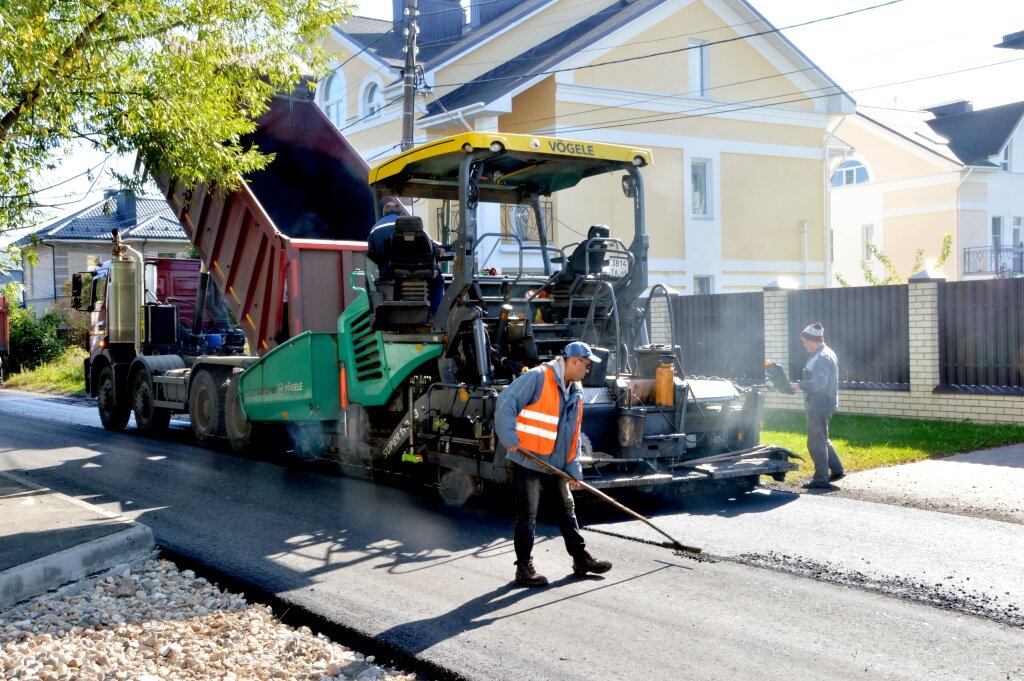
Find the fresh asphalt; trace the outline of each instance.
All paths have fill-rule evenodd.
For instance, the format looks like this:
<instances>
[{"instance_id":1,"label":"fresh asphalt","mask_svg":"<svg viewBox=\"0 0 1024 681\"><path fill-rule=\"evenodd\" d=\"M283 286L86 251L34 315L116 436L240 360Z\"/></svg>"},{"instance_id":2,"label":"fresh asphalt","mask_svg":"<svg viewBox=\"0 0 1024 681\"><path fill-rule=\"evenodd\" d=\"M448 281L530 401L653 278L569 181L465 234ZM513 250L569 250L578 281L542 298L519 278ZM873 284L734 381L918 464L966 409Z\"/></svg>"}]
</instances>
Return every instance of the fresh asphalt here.
<instances>
[{"instance_id":1,"label":"fresh asphalt","mask_svg":"<svg viewBox=\"0 0 1024 681\"><path fill-rule=\"evenodd\" d=\"M819 496L757 492L740 498L668 503L655 520L685 543L701 545L718 560L699 562L624 536L656 540L642 524L607 518L586 535L593 551L616 562L605 578L573 580L561 541L548 526L535 554L537 567L554 582L543 590L522 590L512 584L511 519L506 515L478 508L448 509L429 496L193 446L186 428L177 428L168 442L101 430L93 407L0 390L0 468L149 525L159 545L278 596L286 604L306 610L468 679L581 679L772 678L1024 679L1024 629L1013 618L1024 598L1013 572L1024 560L1019 525ZM995 604L971 611L974 602Z\"/></svg>"}]
</instances>

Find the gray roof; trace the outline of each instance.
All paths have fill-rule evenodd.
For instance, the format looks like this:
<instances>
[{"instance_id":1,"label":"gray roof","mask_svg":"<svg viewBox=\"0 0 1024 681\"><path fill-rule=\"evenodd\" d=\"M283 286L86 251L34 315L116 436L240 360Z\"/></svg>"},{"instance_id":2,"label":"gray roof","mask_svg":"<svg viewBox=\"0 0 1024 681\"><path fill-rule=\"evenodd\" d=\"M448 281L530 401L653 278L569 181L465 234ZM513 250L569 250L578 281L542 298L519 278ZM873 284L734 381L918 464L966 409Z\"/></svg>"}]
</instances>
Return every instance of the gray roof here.
<instances>
[{"instance_id":1,"label":"gray roof","mask_svg":"<svg viewBox=\"0 0 1024 681\"><path fill-rule=\"evenodd\" d=\"M513 58L442 97L428 107L425 116L429 117L442 113L444 109L453 110L478 102L488 103L534 79L538 73L550 70L568 58L667 0L621 0L582 20L561 33ZM509 19L501 16L501 23L506 24Z\"/></svg>"},{"instance_id":2,"label":"gray roof","mask_svg":"<svg viewBox=\"0 0 1024 681\"><path fill-rule=\"evenodd\" d=\"M136 199L137 220L133 221L117 214L116 197L110 197L76 213L54 221L17 241L18 246L30 245L35 241L62 240L111 241L113 228L119 229L124 240L153 239L172 241L187 241L187 237L174 214L164 200L143 198Z\"/></svg>"},{"instance_id":3,"label":"gray roof","mask_svg":"<svg viewBox=\"0 0 1024 681\"><path fill-rule=\"evenodd\" d=\"M5 272L0 271L0 286L12 282L21 284L24 280L24 274L23 270L18 269L16 270L12 270Z\"/></svg>"},{"instance_id":4,"label":"gray roof","mask_svg":"<svg viewBox=\"0 0 1024 681\"><path fill-rule=\"evenodd\" d=\"M355 16L350 18L340 26L340 30L354 40L367 47L367 51L395 67L401 67L404 63L404 56L402 52L404 41L401 35L392 31L393 25L391 21ZM423 51L421 47L420 58L423 59Z\"/></svg>"},{"instance_id":5,"label":"gray roof","mask_svg":"<svg viewBox=\"0 0 1024 681\"><path fill-rule=\"evenodd\" d=\"M926 122L930 128L948 140L948 146L957 157L966 165L992 167L996 165L988 161L989 157L999 154L1024 115L1024 101L986 109L939 116Z\"/></svg>"},{"instance_id":6,"label":"gray roof","mask_svg":"<svg viewBox=\"0 0 1024 681\"><path fill-rule=\"evenodd\" d=\"M939 135L928 126L928 122L933 118L932 114L924 111L903 111L879 109L876 113L874 110L870 116L859 110L855 115L882 127L916 145L939 156L945 160L960 166L962 164L951 150L946 140Z\"/></svg>"}]
</instances>

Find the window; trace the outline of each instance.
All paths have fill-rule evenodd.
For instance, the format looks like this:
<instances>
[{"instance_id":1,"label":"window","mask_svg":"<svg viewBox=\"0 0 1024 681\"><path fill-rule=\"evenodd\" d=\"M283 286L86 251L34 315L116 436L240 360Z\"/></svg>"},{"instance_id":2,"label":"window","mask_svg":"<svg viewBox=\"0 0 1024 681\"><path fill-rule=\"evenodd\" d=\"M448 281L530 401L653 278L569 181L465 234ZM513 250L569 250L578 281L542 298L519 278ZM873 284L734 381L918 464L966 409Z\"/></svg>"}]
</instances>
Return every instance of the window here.
<instances>
[{"instance_id":1,"label":"window","mask_svg":"<svg viewBox=\"0 0 1024 681\"><path fill-rule=\"evenodd\" d=\"M1012 154L1012 140L1003 148L1000 160L1000 168L1005 171L1010 171L1010 158Z\"/></svg>"},{"instance_id":2,"label":"window","mask_svg":"<svg viewBox=\"0 0 1024 681\"><path fill-rule=\"evenodd\" d=\"M690 40L688 53L689 74L689 96L696 97L708 97L709 77L708 46L707 41L698 41Z\"/></svg>"},{"instance_id":3,"label":"window","mask_svg":"<svg viewBox=\"0 0 1024 681\"><path fill-rule=\"evenodd\" d=\"M1012 241L1011 246L1016 247L1020 247L1022 242L1022 236L1024 236L1024 218L1018 216L1012 217Z\"/></svg>"},{"instance_id":4,"label":"window","mask_svg":"<svg viewBox=\"0 0 1024 681\"><path fill-rule=\"evenodd\" d=\"M713 276L694 276L694 295L707 295L713 293Z\"/></svg>"},{"instance_id":5,"label":"window","mask_svg":"<svg viewBox=\"0 0 1024 681\"><path fill-rule=\"evenodd\" d=\"M993 216L991 219L991 230L992 248L999 249L1002 245L1002 234L1003 220L1002 216Z\"/></svg>"},{"instance_id":6,"label":"window","mask_svg":"<svg viewBox=\"0 0 1024 681\"><path fill-rule=\"evenodd\" d=\"M345 119L345 104L344 100L345 92L345 85L343 75L339 72L334 72L329 76L327 80L323 85L321 104L323 109L330 120L334 123L336 127L341 127Z\"/></svg>"},{"instance_id":7,"label":"window","mask_svg":"<svg viewBox=\"0 0 1024 681\"><path fill-rule=\"evenodd\" d=\"M711 174L710 170L711 162L705 159L696 159L691 162L691 207L692 215L696 217L711 217L711 207L710 184Z\"/></svg>"},{"instance_id":8,"label":"window","mask_svg":"<svg viewBox=\"0 0 1024 681\"><path fill-rule=\"evenodd\" d=\"M874 254L871 247L875 246L873 225L869 224L862 226L862 243L863 255L862 259L866 261L874 261Z\"/></svg>"},{"instance_id":9,"label":"window","mask_svg":"<svg viewBox=\"0 0 1024 681\"><path fill-rule=\"evenodd\" d=\"M370 83L366 88L364 92L363 102L364 110L364 116L371 116L379 112L383 106L383 100L381 88L375 83Z\"/></svg>"},{"instance_id":10,"label":"window","mask_svg":"<svg viewBox=\"0 0 1024 681\"><path fill-rule=\"evenodd\" d=\"M858 161L851 160L843 163L833 172L831 179L831 187L837 187L858 184L867 183L869 179L866 167Z\"/></svg>"}]
</instances>

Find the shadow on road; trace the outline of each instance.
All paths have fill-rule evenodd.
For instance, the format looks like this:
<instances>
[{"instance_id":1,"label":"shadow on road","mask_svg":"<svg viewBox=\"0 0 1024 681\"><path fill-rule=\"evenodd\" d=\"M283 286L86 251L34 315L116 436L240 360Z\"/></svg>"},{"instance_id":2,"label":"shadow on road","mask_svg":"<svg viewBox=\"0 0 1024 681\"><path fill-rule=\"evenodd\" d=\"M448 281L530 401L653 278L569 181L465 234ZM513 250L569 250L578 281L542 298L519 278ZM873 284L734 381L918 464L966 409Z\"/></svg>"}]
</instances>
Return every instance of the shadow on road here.
<instances>
[{"instance_id":1,"label":"shadow on road","mask_svg":"<svg viewBox=\"0 0 1024 681\"><path fill-rule=\"evenodd\" d=\"M571 575L551 582L547 587L531 589L520 586L513 581L478 596L450 611L434 617L403 623L380 633L377 637L387 643L397 646L411 654L417 655L448 639L505 619L520 617L529 612L558 605L568 600L581 597L628 582L644 578L668 568L693 569L681 565L665 563L661 566L649 571L626 578L612 581L598 576L583 578L588 582L600 582L592 588L561 595L559 589L583 581Z\"/></svg>"}]
</instances>

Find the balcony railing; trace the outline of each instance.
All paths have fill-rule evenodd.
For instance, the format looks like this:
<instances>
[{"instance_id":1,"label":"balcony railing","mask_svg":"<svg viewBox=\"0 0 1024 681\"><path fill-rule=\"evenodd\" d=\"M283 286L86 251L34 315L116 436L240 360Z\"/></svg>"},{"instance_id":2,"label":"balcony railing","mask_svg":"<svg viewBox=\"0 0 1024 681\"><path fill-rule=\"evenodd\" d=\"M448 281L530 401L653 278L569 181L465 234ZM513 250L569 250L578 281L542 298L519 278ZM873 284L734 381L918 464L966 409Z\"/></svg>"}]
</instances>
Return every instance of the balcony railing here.
<instances>
[{"instance_id":1,"label":"balcony railing","mask_svg":"<svg viewBox=\"0 0 1024 681\"><path fill-rule=\"evenodd\" d=\"M964 266L963 270L965 274L986 274L1008 276L1019 276L1024 275L1024 245L1013 247L990 247L964 248Z\"/></svg>"}]
</instances>

